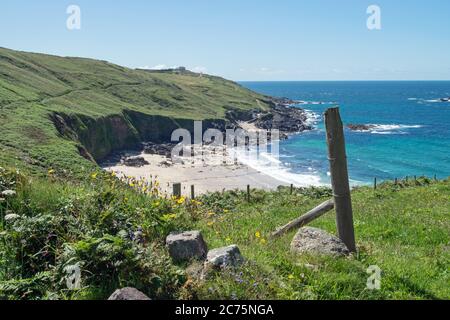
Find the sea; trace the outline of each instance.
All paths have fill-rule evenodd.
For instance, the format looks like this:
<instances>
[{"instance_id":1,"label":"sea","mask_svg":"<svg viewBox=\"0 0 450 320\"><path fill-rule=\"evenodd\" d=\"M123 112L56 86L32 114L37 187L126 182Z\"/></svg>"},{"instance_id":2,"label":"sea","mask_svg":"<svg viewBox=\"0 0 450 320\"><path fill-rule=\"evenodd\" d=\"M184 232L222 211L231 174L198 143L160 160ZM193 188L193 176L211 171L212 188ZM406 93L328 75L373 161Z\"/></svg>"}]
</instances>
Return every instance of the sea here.
<instances>
[{"instance_id":1,"label":"sea","mask_svg":"<svg viewBox=\"0 0 450 320\"><path fill-rule=\"evenodd\" d=\"M327 108L338 106L344 126L350 124L366 124L375 125L370 131L351 131L345 127L345 135L350 181L352 185L367 185L373 183L375 177L378 181L417 176L437 177L441 180L450 176L450 102L442 102L441 98L450 98L450 81L321 81L305 82L239 82L243 86L262 94L302 101L293 107L305 109L308 113L310 122L313 126L313 130L293 135L287 140L281 141L279 147L279 157L275 158L267 154L256 161L248 160L246 164L279 180L299 186L318 185L330 185L330 177L323 114Z\"/></svg>"}]
</instances>

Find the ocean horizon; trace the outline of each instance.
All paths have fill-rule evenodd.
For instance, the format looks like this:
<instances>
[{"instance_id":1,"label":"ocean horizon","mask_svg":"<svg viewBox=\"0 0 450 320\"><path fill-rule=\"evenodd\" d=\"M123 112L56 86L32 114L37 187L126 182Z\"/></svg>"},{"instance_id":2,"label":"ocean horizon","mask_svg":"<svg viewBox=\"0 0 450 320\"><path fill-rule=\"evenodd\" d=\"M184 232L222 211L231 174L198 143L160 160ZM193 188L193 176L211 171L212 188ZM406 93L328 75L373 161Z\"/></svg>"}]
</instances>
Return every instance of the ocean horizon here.
<instances>
[{"instance_id":1,"label":"ocean horizon","mask_svg":"<svg viewBox=\"0 0 450 320\"><path fill-rule=\"evenodd\" d=\"M450 175L450 103L439 100L450 97L450 81L437 81L241 81L240 84L247 88L266 95L288 98L302 102L294 106L307 110L313 130L293 135L288 140L280 141L280 166L275 169L271 166L273 159L267 158L266 164L262 161L245 163L258 170L282 181L300 186L330 184L324 124L322 114L328 107L339 106L344 126L351 124L361 124L374 126L369 131L355 131L345 128L346 142L350 180L352 185L363 185L372 183L375 177L380 181L415 176L446 178Z\"/></svg>"}]
</instances>

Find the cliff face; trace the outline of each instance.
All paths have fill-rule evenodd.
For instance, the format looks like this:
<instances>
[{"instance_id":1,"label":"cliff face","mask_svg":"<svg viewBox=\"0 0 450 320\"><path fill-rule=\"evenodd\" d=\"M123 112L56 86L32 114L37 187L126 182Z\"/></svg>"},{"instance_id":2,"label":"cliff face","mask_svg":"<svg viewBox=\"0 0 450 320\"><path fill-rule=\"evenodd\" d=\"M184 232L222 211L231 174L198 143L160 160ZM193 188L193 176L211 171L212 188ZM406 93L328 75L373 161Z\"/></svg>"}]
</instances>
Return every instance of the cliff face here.
<instances>
[{"instance_id":1,"label":"cliff face","mask_svg":"<svg viewBox=\"0 0 450 320\"><path fill-rule=\"evenodd\" d=\"M129 69L103 61L80 58L69 58L23 52L0 48L0 165L22 167L34 166L32 171L47 172L48 168L69 172L83 172L115 150L138 147L142 141L163 142L170 141L171 133L180 127L192 130L194 120L202 120L205 127L225 128L227 110L242 112L255 109L267 111L271 107L267 97L251 91L233 82L215 76L201 75L191 72L157 72Z\"/></svg>"},{"instance_id":2,"label":"cliff face","mask_svg":"<svg viewBox=\"0 0 450 320\"><path fill-rule=\"evenodd\" d=\"M160 116L154 116L132 111L125 111L123 114L104 117L96 119L84 116L75 115L55 114L53 120L58 131L63 137L70 139L78 143L80 152L86 159L91 160L100 161L113 152L124 149L132 149L139 148L142 142L166 143L171 141L171 136L173 131L179 128L185 128L193 134L194 128L194 121L189 119L179 119ZM216 128L220 130L224 130L226 125L226 120L203 120L203 131L209 128Z\"/></svg>"}]
</instances>

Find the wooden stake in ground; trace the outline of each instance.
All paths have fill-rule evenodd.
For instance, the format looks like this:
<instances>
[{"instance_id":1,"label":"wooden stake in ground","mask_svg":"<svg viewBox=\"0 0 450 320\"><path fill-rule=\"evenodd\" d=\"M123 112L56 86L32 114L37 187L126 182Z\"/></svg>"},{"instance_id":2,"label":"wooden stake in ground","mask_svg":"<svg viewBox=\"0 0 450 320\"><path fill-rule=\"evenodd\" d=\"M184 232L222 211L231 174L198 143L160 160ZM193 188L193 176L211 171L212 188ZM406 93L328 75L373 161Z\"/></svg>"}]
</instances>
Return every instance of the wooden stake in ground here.
<instances>
[{"instance_id":1,"label":"wooden stake in ground","mask_svg":"<svg viewBox=\"0 0 450 320\"><path fill-rule=\"evenodd\" d=\"M193 185L191 185L191 199L194 200L195 198L195 186Z\"/></svg>"},{"instance_id":2,"label":"wooden stake in ground","mask_svg":"<svg viewBox=\"0 0 450 320\"><path fill-rule=\"evenodd\" d=\"M356 252L356 248L354 231L352 205L351 200L345 143L343 127L339 112L339 108L330 108L325 113L325 122L327 134L328 154L330 164L331 180L334 197L334 201L336 212L336 220L339 238L343 241L351 252Z\"/></svg>"},{"instance_id":3,"label":"wooden stake in ground","mask_svg":"<svg viewBox=\"0 0 450 320\"><path fill-rule=\"evenodd\" d=\"M174 183L173 186L173 196L178 198L181 197L181 183Z\"/></svg>"},{"instance_id":4,"label":"wooden stake in ground","mask_svg":"<svg viewBox=\"0 0 450 320\"><path fill-rule=\"evenodd\" d=\"M250 202L250 185L247 185L247 202Z\"/></svg>"}]
</instances>

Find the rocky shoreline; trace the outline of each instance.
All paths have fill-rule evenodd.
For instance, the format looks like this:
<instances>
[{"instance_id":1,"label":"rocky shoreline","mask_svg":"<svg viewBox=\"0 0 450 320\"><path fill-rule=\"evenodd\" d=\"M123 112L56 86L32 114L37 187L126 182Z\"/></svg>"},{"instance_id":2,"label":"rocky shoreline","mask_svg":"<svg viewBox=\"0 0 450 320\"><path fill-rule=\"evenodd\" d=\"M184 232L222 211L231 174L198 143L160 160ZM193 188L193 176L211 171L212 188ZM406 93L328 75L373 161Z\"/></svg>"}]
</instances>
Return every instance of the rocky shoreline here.
<instances>
[{"instance_id":1,"label":"rocky shoreline","mask_svg":"<svg viewBox=\"0 0 450 320\"><path fill-rule=\"evenodd\" d=\"M256 109L248 111L242 111L234 109L227 112L226 117L227 122L225 126L218 130L224 131L228 128L235 129L243 129L243 123L256 129L267 130L277 129L280 133L280 139L287 139L290 134L300 133L309 130L313 130L312 126L308 124L308 116L304 109L296 108L292 106L300 102L285 98L269 98L269 101L272 106L269 111L263 111ZM103 164L120 163L123 165L131 167L140 167L147 164L142 157L137 157L135 153L125 150L111 154ZM159 143L149 141L140 143L139 151L145 154L152 155L158 155L170 159L172 150L176 144L171 142Z\"/></svg>"}]
</instances>

